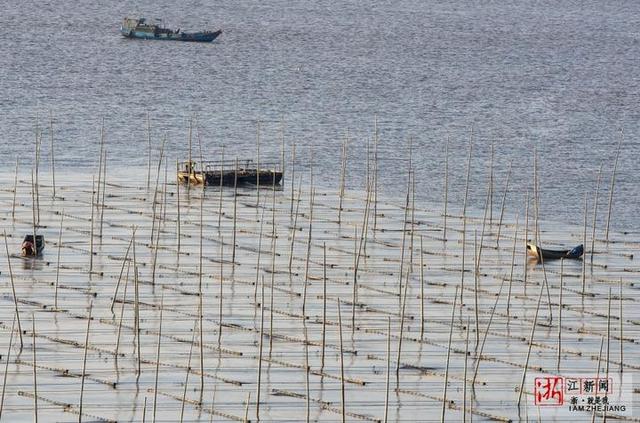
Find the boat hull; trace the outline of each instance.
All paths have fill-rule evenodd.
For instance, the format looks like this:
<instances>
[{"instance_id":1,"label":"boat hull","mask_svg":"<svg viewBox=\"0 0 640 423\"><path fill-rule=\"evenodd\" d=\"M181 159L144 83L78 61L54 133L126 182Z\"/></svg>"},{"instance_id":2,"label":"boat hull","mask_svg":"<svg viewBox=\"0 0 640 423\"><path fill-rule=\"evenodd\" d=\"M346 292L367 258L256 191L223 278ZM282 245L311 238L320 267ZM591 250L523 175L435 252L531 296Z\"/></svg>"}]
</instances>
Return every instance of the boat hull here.
<instances>
[{"instance_id":1,"label":"boat hull","mask_svg":"<svg viewBox=\"0 0 640 423\"><path fill-rule=\"evenodd\" d=\"M221 34L221 30L209 32L187 33L157 33L146 31L141 31L125 29L123 28L120 33L126 38L134 39L157 40L173 41L194 42L211 42L217 38Z\"/></svg>"},{"instance_id":2,"label":"boat hull","mask_svg":"<svg viewBox=\"0 0 640 423\"><path fill-rule=\"evenodd\" d=\"M541 248L536 245L532 244L527 244L527 254L538 261L547 260L570 259L576 259L580 258L583 254L584 250L582 245L577 246L573 249L561 250L553 250L545 249Z\"/></svg>"},{"instance_id":3,"label":"boat hull","mask_svg":"<svg viewBox=\"0 0 640 423\"><path fill-rule=\"evenodd\" d=\"M221 172L213 171L208 171L203 174L199 171L191 173L190 176L188 172L182 171L178 172L178 180L183 183L188 183L198 185L203 183L209 186L233 186L237 183L238 186L247 185L261 185L266 186L279 185L283 176L283 172L268 170L238 170L236 182L236 171L225 171Z\"/></svg>"}]
</instances>

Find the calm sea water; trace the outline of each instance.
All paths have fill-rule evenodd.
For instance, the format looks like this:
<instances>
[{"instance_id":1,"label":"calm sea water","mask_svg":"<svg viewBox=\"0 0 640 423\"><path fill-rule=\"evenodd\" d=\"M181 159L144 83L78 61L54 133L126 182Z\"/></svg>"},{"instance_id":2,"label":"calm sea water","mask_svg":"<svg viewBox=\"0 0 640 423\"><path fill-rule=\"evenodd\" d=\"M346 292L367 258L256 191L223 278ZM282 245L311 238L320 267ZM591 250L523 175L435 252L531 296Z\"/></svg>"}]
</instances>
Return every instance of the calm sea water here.
<instances>
[{"instance_id":1,"label":"calm sea water","mask_svg":"<svg viewBox=\"0 0 640 423\"><path fill-rule=\"evenodd\" d=\"M126 172L127 167L146 165L145 114L150 113L154 146L166 133L170 160L185 156L189 118L197 114L199 135L207 158L217 158L224 144L226 157L254 157L257 121L261 121L261 159L279 157L281 119L287 144L297 143L297 169L308 168L311 148L317 182L326 188L339 185L340 145L349 132L349 179L351 187L362 187L366 167L365 154L377 115L379 131L380 188L390 195L405 191L408 147L411 138L419 201L442 201L445 141L450 137L450 201L460 207L464 193L465 162L472 129L474 146L470 205L478 211L484 205L491 144L495 145L496 190L501 194L509 163L514 163L508 212L523 212L523 193L531 186L534 148L539 154L542 218L577 223L582 222L585 194L592 208L597 171L604 163L599 210L605 210L616 145L624 133L614 196L613 229L634 231L637 224L640 117L640 74L638 70L640 3L632 1L420 1L404 0L388 3L365 1L220 1L54 2L25 2L6 0L0 15L2 72L0 76L0 162L9 173L18 155L25 175L32 160L37 121L44 127L43 161L48 159L48 113L52 110L58 172L70 167L92 169L96 166L101 120L105 120L105 131L112 171ZM127 40L118 35L120 21L126 15L165 19L171 26L189 30L223 28L223 35L211 45Z\"/></svg>"}]
</instances>

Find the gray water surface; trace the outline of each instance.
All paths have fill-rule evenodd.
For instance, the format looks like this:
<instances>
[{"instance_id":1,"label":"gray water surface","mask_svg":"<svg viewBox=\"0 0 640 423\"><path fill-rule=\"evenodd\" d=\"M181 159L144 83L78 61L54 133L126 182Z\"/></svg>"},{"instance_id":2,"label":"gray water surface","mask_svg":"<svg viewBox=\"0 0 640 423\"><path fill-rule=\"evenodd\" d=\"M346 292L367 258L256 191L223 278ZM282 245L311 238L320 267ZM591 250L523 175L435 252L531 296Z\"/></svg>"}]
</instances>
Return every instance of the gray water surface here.
<instances>
[{"instance_id":1,"label":"gray water surface","mask_svg":"<svg viewBox=\"0 0 640 423\"><path fill-rule=\"evenodd\" d=\"M25 2L6 0L2 5L0 44L0 163L10 169L18 155L25 169L32 161L37 118L43 130L43 162L49 158L49 111L53 112L57 167L96 168L102 118L112 169L146 164L146 113L150 114L154 147L166 133L169 158L185 157L189 118L197 114L199 134L206 158L218 158L224 144L226 157L255 157L256 121L261 121L262 160L279 158L281 119L285 121L287 156L296 142L298 170L309 167L311 146L317 182L327 188L338 187L341 144L348 130L350 136L348 168L355 185L364 186L366 142L372 140L376 115L379 129L379 188L389 194L405 191L409 139L412 143L419 201L442 202L445 141L450 136L450 202L462 205L468 141L473 130L474 147L469 206L478 210L484 206L491 142L495 143L496 207L510 163L514 162L510 194L524 211L524 193L532 184L534 147L539 155L542 218L581 224L586 192L592 208L598 167L604 162L599 225L603 226L616 145L625 131L614 196L613 228L634 231L638 206L639 111L638 34L640 4L632 1L457 1L443 2L403 0L390 3L359 1L180 2L143 0L135 2ZM211 45L128 40L117 33L123 16L163 17L170 26L188 30L223 28L223 35Z\"/></svg>"}]
</instances>

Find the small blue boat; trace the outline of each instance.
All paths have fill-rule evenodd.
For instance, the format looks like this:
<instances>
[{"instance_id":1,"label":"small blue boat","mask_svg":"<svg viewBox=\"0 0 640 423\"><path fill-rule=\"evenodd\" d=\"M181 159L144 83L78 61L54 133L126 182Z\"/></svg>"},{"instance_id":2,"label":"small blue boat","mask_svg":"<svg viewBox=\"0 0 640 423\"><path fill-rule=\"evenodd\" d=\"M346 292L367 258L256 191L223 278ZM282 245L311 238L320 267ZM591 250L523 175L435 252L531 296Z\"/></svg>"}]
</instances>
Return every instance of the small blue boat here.
<instances>
[{"instance_id":1,"label":"small blue boat","mask_svg":"<svg viewBox=\"0 0 640 423\"><path fill-rule=\"evenodd\" d=\"M158 23L147 23L146 18L124 18L121 28L121 33L125 38L142 39L165 40L175 41L198 42L211 42L221 34L222 30L213 31L187 32L183 32L179 29L175 30L164 27Z\"/></svg>"}]
</instances>

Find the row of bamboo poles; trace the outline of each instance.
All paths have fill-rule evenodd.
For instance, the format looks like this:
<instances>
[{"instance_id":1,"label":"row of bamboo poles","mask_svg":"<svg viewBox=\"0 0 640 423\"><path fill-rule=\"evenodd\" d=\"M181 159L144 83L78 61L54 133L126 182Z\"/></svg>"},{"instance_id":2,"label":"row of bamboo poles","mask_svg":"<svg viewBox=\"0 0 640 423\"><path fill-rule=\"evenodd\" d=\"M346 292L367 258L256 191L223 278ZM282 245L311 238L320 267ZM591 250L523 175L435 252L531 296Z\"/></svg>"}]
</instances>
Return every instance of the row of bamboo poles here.
<instances>
[{"instance_id":1,"label":"row of bamboo poles","mask_svg":"<svg viewBox=\"0 0 640 423\"><path fill-rule=\"evenodd\" d=\"M577 263L528 263L523 242L532 238L538 246L558 241L559 234L542 229L537 153L533 152L533 184L524 205L509 204L510 176L498 194L492 152L484 207L468 204L474 146L474 133L470 133L463 205L449 205L449 141L444 145L444 205L435 211L416 205L416 179L410 140L408 150L405 191L401 205L379 197L378 125L367 148L365 189L348 191L348 134L340 152L340 182L337 189L316 185L312 153L308 174L295 169L296 145L291 144L286 183L279 187L181 187L169 172L175 161L165 150L165 138L154 148L149 121L147 174L117 176L122 170L110 163L104 125L101 130L97 168L90 184L75 177L56 187L53 130L50 122L50 182L41 181L40 160L43 132L37 130L34 164L30 180L21 179L18 159L12 186L3 185L4 220L10 309L5 308L0 325L9 335L0 408L0 418L19 412L28 398L35 421L50 418L50 413L71 413L84 420L114 421L127 418L154 422L171 414L171 419L256 421L285 419L304 420L327 419L381 421L415 418L425 406L440 411L434 420L481 418L502 421L528 417L532 386L525 384L529 372L561 372L578 359L593 373L628 372L639 368L624 352L635 347L636 314L631 279L639 273L627 251L639 245L609 231L621 139L612 168L605 230L596 230L602 168L598 172L592 211L585 194L584 227L560 234L583 242L590 256ZM47 238L48 250L56 250L56 261L22 259L11 253L22 230L58 235L56 243ZM97 395L121 391L116 408L98 407ZM50 387L53 375L80 379L59 393ZM504 369L520 372L516 384L499 380ZM483 392L509 397L507 404L497 405ZM256 163L260 163L260 125L256 137ZM281 167L285 169L284 126L281 141ZM31 369L31 386L23 383L24 369ZM500 352L502 342L512 346L514 353ZM196 136L202 161L202 140L196 129ZM494 198L499 198L500 210L494 215ZM12 397L11 406L5 406L5 392ZM193 129L188 134L190 160ZM31 347L31 360L21 353ZM577 340L576 333L593 342Z\"/></svg>"}]
</instances>

